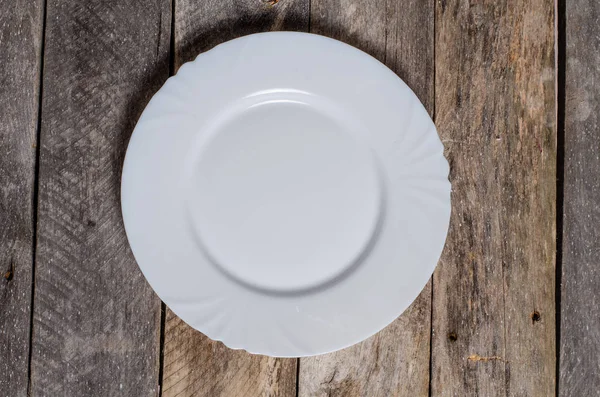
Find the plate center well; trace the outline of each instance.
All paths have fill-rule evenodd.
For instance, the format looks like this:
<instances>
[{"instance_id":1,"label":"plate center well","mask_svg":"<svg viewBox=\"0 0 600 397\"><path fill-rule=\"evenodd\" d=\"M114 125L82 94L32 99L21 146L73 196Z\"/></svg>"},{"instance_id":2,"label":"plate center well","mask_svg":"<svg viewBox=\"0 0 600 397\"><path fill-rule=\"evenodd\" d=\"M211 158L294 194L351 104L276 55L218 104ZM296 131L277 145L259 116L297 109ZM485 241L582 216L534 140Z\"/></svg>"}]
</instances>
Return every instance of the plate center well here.
<instances>
[{"instance_id":1,"label":"plate center well","mask_svg":"<svg viewBox=\"0 0 600 397\"><path fill-rule=\"evenodd\" d=\"M351 133L352 126L337 113L324 107L288 99L276 99L256 103L228 113L214 126L209 137L197 151L189 184L190 192L187 202L191 222L201 248L213 263L239 282L262 290L290 292L313 288L332 281L360 262L361 256L373 241L382 211L382 190L378 172L372 152Z\"/></svg>"}]
</instances>

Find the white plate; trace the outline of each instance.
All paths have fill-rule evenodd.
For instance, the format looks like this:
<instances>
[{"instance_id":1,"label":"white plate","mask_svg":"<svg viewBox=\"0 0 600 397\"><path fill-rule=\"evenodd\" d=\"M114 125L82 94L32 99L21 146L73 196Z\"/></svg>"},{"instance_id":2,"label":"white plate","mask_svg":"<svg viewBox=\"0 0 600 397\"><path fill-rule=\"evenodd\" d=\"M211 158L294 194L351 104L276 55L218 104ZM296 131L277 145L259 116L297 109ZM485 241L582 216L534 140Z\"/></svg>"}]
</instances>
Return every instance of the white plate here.
<instances>
[{"instance_id":1,"label":"white plate","mask_svg":"<svg viewBox=\"0 0 600 397\"><path fill-rule=\"evenodd\" d=\"M447 163L433 123L416 96L394 73L372 57L346 44L316 35L289 32L256 34L227 42L184 65L151 100L136 126L127 151L122 178L122 210L128 238L140 268L161 299L183 320L206 335L231 347L273 356L297 357L330 352L357 343L385 327L406 309L423 288L432 273L443 248L450 215L450 188Z\"/></svg>"}]
</instances>

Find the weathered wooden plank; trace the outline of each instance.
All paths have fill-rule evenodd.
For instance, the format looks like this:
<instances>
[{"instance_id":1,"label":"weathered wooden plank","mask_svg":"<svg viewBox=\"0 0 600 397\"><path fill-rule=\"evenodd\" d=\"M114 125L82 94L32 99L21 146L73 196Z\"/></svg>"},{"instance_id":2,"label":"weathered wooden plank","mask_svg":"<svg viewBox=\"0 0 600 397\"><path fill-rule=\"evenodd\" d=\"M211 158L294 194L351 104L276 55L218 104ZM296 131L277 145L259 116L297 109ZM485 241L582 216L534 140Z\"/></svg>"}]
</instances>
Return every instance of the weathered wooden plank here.
<instances>
[{"instance_id":1,"label":"weathered wooden plank","mask_svg":"<svg viewBox=\"0 0 600 397\"><path fill-rule=\"evenodd\" d=\"M426 396L429 386L430 320L431 312L431 287L430 282L411 307L390 326L365 342L336 353L300 360L299 396ZM434 86L433 76L434 22L434 5L432 1L412 0L392 0L381 3L366 0L354 1L339 0L333 1L313 0L311 10L311 31L338 39L355 46L376 57L397 73L415 92L429 111L433 112Z\"/></svg>"},{"instance_id":2,"label":"weathered wooden plank","mask_svg":"<svg viewBox=\"0 0 600 397\"><path fill-rule=\"evenodd\" d=\"M1 1L0 6L0 53L2 57L0 64L0 358L0 396L23 396L27 395L32 273L33 258L34 192L41 58L43 19L43 3L39 1Z\"/></svg>"},{"instance_id":3,"label":"weathered wooden plank","mask_svg":"<svg viewBox=\"0 0 600 397\"><path fill-rule=\"evenodd\" d=\"M585 396L600 395L600 295L600 115L600 29L599 25L600 3L593 0L570 0L565 4L566 58L564 161L564 200L562 270L559 394L563 396Z\"/></svg>"},{"instance_id":4,"label":"weathered wooden plank","mask_svg":"<svg viewBox=\"0 0 600 397\"><path fill-rule=\"evenodd\" d=\"M215 342L189 326L168 310L165 329L164 366L163 396L226 396L275 396L290 397L295 395L296 385L296 359L279 359L249 354L245 351L229 349L220 342Z\"/></svg>"},{"instance_id":5,"label":"weathered wooden plank","mask_svg":"<svg viewBox=\"0 0 600 397\"><path fill-rule=\"evenodd\" d=\"M40 156L38 237L34 300L31 388L33 395L157 395L159 380L160 301L146 283L131 254L122 225L119 201L120 173L127 142L136 121L150 97L168 76L169 64L170 1L140 2L129 0L92 0L83 2L49 0L47 4L46 40L44 62L42 122Z\"/></svg>"},{"instance_id":6,"label":"weathered wooden plank","mask_svg":"<svg viewBox=\"0 0 600 397\"><path fill-rule=\"evenodd\" d=\"M195 59L197 55L219 44L232 39L254 33L269 31L306 31L308 27L308 20L309 0L282 0L278 1L258 0L241 0L233 2L217 0L208 0L200 2L192 0L175 0L175 63L176 69L184 63Z\"/></svg>"},{"instance_id":7,"label":"weathered wooden plank","mask_svg":"<svg viewBox=\"0 0 600 397\"><path fill-rule=\"evenodd\" d=\"M429 364L430 308L431 284L430 282L421 294L406 312L390 325L372 337L361 343L334 353L307 358L300 359L299 380L299 396L345 397L372 396L427 396L429 385Z\"/></svg>"},{"instance_id":8,"label":"weathered wooden plank","mask_svg":"<svg viewBox=\"0 0 600 397\"><path fill-rule=\"evenodd\" d=\"M262 356L251 355L243 351L233 351L195 331L168 310L165 331L163 382L163 397L210 396L224 396L228 397L245 396L294 396L296 388L296 359L275 359ZM179 68L182 64L193 59L200 53L230 39L253 33L274 30L290 30L303 31L308 29L308 0L281 1L274 5L256 0L246 0L234 2L211 0L201 2L190 0L175 0L175 69Z\"/></svg>"},{"instance_id":9,"label":"weathered wooden plank","mask_svg":"<svg viewBox=\"0 0 600 397\"><path fill-rule=\"evenodd\" d=\"M440 0L436 6L436 124L446 146L451 172L453 210L449 235L441 262L434 275L432 361L432 395L464 396L471 395L551 396L555 391L555 249L556 152L554 28L554 5L551 0L481 1Z\"/></svg>"}]
</instances>

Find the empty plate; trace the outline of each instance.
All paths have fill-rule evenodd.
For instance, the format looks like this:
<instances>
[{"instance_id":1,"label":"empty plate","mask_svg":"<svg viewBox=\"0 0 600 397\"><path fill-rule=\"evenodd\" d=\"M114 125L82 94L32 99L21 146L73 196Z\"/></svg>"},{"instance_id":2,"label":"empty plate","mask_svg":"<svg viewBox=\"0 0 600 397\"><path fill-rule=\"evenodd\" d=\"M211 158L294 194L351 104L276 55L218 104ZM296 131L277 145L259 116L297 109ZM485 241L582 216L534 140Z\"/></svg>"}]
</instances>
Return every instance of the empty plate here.
<instances>
[{"instance_id":1,"label":"empty plate","mask_svg":"<svg viewBox=\"0 0 600 397\"><path fill-rule=\"evenodd\" d=\"M128 147L122 177L122 211L128 239L141 270L162 300L184 321L213 339L222 341L229 347L272 356L295 357L329 352L357 343L385 327L405 310L418 295L431 276L443 248L450 216L450 188L447 163L434 124L416 96L395 74L371 56L338 41L312 34L281 32L247 36L222 44L182 66L151 100L139 120Z\"/></svg>"}]
</instances>

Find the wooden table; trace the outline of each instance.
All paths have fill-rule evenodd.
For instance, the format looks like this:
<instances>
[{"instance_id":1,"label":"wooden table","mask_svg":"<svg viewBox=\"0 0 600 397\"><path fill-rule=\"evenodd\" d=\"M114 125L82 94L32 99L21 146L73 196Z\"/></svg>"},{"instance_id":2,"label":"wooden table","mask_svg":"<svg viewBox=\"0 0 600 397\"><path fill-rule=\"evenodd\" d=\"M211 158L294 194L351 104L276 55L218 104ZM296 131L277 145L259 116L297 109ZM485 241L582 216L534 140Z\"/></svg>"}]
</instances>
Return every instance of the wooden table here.
<instances>
[{"instance_id":1,"label":"wooden table","mask_svg":"<svg viewBox=\"0 0 600 397\"><path fill-rule=\"evenodd\" d=\"M600 27L600 2L593 0L559 0L556 10L552 0L271 0L153 0L0 0L0 396L365 396L600 396ZM119 209L120 172L126 145L137 119L153 93L185 62L217 44L241 35L270 30L309 31L343 40L379 58L409 84L435 119L451 168L453 214L446 247L433 278L409 310L386 329L361 344L333 354L303 359L274 359L230 350L191 329L162 304L140 274L127 244Z\"/></svg>"}]
</instances>

